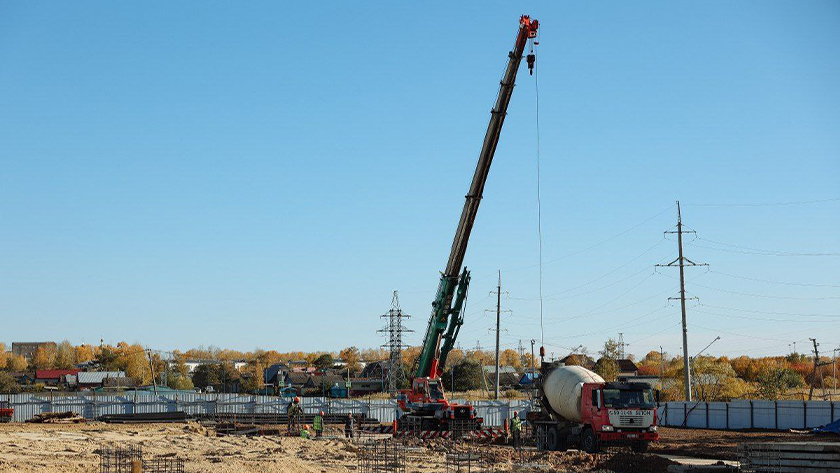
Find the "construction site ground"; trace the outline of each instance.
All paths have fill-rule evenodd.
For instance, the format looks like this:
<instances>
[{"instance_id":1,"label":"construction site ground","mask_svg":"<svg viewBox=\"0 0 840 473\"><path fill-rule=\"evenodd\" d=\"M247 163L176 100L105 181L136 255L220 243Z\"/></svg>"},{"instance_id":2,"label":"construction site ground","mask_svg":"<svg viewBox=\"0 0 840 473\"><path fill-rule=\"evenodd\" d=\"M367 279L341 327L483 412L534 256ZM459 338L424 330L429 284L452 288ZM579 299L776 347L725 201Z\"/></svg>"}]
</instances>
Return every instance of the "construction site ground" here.
<instances>
[{"instance_id":1,"label":"construction site ground","mask_svg":"<svg viewBox=\"0 0 840 473\"><path fill-rule=\"evenodd\" d=\"M340 438L312 440L274 436L216 436L215 432L198 424L87 424L0 424L0 472L41 473L94 473L99 471L98 449L105 444L140 445L145 456L183 457L186 472L247 473L255 472L323 473L358 472L356 451L363 447ZM701 458L736 459L736 444L749 441L840 441L837 437L815 436L808 434L765 432L732 432L662 428L662 442L654 446L649 454L640 455L621 450L592 456L578 451L553 452L540 458L539 462L550 466L552 471L602 471L659 473L665 471L671 462L652 453L659 453ZM408 443L412 448L406 471L410 473L432 473L445 471L445 455L451 444L444 440L426 441L414 440ZM493 461L498 471L512 471L515 454L509 447L468 444L459 446L462 451L481 453Z\"/></svg>"}]
</instances>

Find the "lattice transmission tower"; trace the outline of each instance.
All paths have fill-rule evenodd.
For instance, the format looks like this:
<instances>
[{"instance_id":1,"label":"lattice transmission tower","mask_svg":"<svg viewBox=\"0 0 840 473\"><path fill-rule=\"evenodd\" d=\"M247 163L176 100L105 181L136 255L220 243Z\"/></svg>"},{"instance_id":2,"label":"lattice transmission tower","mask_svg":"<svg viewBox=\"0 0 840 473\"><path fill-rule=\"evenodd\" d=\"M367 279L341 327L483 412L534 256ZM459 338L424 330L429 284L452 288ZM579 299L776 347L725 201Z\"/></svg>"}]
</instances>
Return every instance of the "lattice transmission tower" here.
<instances>
[{"instance_id":1,"label":"lattice transmission tower","mask_svg":"<svg viewBox=\"0 0 840 473\"><path fill-rule=\"evenodd\" d=\"M403 327L403 319L411 317L401 310L397 291L393 291L391 309L380 317L388 319L385 327L378 332L387 333L389 338L388 343L381 346L389 349L389 359L387 373L385 373L385 378L388 386L389 392L394 393L407 381L406 375L402 361L402 349L408 346L403 343L403 334L412 332L414 331Z\"/></svg>"}]
</instances>

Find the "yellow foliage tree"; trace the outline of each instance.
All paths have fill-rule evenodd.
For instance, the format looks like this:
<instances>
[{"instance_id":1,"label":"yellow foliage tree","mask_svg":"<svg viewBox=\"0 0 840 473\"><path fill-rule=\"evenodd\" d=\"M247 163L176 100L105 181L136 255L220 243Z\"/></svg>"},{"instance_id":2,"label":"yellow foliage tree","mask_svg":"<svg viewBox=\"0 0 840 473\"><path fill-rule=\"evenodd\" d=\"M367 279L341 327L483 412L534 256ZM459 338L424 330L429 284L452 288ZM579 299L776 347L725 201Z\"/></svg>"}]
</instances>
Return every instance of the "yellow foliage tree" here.
<instances>
[{"instance_id":1,"label":"yellow foliage tree","mask_svg":"<svg viewBox=\"0 0 840 473\"><path fill-rule=\"evenodd\" d=\"M522 364L519 354L516 350L510 349L505 349L500 355L500 364L504 366L509 366L514 368L517 370L521 369Z\"/></svg>"},{"instance_id":2,"label":"yellow foliage tree","mask_svg":"<svg viewBox=\"0 0 840 473\"><path fill-rule=\"evenodd\" d=\"M76 365L75 349L71 343L67 340L63 340L57 347L54 366L59 369L69 369Z\"/></svg>"},{"instance_id":3,"label":"yellow foliage tree","mask_svg":"<svg viewBox=\"0 0 840 473\"><path fill-rule=\"evenodd\" d=\"M74 347L76 363L82 363L90 361L94 359L94 350L92 346L84 344Z\"/></svg>"},{"instance_id":4,"label":"yellow foliage tree","mask_svg":"<svg viewBox=\"0 0 840 473\"><path fill-rule=\"evenodd\" d=\"M43 345L39 346L33 358L33 363L35 370L41 370L50 369L54 367L56 355L56 348L51 345Z\"/></svg>"}]
</instances>

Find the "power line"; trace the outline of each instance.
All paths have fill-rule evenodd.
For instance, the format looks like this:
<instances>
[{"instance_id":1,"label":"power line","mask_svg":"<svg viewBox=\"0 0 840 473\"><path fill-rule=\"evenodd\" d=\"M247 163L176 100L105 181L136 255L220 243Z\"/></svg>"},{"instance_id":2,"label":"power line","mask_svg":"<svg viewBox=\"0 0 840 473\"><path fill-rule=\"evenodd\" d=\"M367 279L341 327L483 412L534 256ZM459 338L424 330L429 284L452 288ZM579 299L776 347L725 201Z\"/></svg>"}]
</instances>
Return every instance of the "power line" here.
<instances>
[{"instance_id":1,"label":"power line","mask_svg":"<svg viewBox=\"0 0 840 473\"><path fill-rule=\"evenodd\" d=\"M742 203L702 204L686 203L685 205L700 207L753 207L776 206L801 205L831 202L840 201L840 197L836 198L832 198L815 200L803 201L780 202L766 203L748 203L744 204Z\"/></svg>"},{"instance_id":2,"label":"power line","mask_svg":"<svg viewBox=\"0 0 840 473\"><path fill-rule=\"evenodd\" d=\"M760 282L774 284L794 286L811 287L817 287L840 288L840 285L820 284L811 284L801 283L785 282L762 279L736 275L712 270L708 271L712 273L729 277Z\"/></svg>"},{"instance_id":3,"label":"power line","mask_svg":"<svg viewBox=\"0 0 840 473\"><path fill-rule=\"evenodd\" d=\"M752 309L734 308L707 304L703 303L701 305L718 309L752 313L766 314L771 315L796 316L811 317L840 317L840 314L825 314L803 313L778 312L770 311L764 311Z\"/></svg>"},{"instance_id":4,"label":"power line","mask_svg":"<svg viewBox=\"0 0 840 473\"><path fill-rule=\"evenodd\" d=\"M543 264L548 264L565 259L590 250L626 234L638 228L663 214L672 209L671 205L655 215L625 230L606 239L589 246L561 256L544 262ZM513 268L503 269L502 272L512 272L526 269L530 269L539 266L538 264L533 264L531 265Z\"/></svg>"},{"instance_id":5,"label":"power line","mask_svg":"<svg viewBox=\"0 0 840 473\"><path fill-rule=\"evenodd\" d=\"M762 298L773 299L809 300L821 300L840 299L840 296L805 297L789 296L779 296L748 293L717 288L696 283L694 285L704 288L727 293L745 296Z\"/></svg>"},{"instance_id":6,"label":"power line","mask_svg":"<svg viewBox=\"0 0 840 473\"><path fill-rule=\"evenodd\" d=\"M693 246L708 249L726 252L745 254L753 254L765 256L840 256L840 253L816 253L794 252L760 249L741 245L737 245L719 241L703 238L698 236L697 240L719 245L727 246L732 248L736 248L735 250L727 248L717 248L694 243Z\"/></svg>"}]
</instances>

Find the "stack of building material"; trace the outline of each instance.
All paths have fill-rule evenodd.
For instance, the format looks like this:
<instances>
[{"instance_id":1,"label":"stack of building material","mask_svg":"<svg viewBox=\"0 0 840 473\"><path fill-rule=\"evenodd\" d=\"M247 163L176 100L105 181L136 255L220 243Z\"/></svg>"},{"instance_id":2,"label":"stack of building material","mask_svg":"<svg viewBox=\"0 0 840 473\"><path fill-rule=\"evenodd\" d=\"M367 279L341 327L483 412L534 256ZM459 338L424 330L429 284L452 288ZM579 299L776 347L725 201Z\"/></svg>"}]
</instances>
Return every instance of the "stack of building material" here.
<instances>
[{"instance_id":1,"label":"stack of building material","mask_svg":"<svg viewBox=\"0 0 840 473\"><path fill-rule=\"evenodd\" d=\"M748 443L739 445L739 459L741 463L741 471L759 473L811 473L836 472L840 471L840 443L822 442L795 442L783 443Z\"/></svg>"},{"instance_id":2,"label":"stack of building material","mask_svg":"<svg viewBox=\"0 0 840 473\"><path fill-rule=\"evenodd\" d=\"M71 411L66 412L46 413L37 414L26 422L32 423L75 423L86 422L85 418Z\"/></svg>"}]
</instances>

